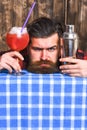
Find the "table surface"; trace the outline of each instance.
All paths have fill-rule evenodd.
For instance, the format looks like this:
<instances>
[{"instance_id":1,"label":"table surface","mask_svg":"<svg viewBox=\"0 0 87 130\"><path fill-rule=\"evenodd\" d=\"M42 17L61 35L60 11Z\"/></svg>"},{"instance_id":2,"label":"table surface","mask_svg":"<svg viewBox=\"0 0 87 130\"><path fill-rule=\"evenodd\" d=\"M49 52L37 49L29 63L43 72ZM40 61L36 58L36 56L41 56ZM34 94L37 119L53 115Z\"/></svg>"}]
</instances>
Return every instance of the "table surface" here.
<instances>
[{"instance_id":1,"label":"table surface","mask_svg":"<svg viewBox=\"0 0 87 130\"><path fill-rule=\"evenodd\" d=\"M23 71L23 75L19 76L17 76L13 74L9 74L5 71L0 73L0 130L87 130L87 78L79 78L71 77L67 75L64 75L60 73L50 74L38 74L30 73L24 70Z\"/></svg>"}]
</instances>

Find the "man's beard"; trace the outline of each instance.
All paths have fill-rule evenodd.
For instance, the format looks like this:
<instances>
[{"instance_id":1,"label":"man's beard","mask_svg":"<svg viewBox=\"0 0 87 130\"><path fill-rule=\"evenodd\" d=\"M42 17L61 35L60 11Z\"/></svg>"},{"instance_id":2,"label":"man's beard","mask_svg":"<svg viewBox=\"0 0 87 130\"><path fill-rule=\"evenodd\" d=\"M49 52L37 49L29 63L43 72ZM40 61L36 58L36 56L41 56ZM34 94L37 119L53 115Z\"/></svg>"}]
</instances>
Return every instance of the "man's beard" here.
<instances>
[{"instance_id":1,"label":"man's beard","mask_svg":"<svg viewBox=\"0 0 87 130\"><path fill-rule=\"evenodd\" d=\"M58 67L57 63L54 63L50 61L46 60L43 60L35 62L31 63L33 62L29 63L27 70L30 72L35 73L37 73L48 74L58 72ZM43 65L44 63L44 67ZM41 67L41 65L42 65L42 66Z\"/></svg>"}]
</instances>

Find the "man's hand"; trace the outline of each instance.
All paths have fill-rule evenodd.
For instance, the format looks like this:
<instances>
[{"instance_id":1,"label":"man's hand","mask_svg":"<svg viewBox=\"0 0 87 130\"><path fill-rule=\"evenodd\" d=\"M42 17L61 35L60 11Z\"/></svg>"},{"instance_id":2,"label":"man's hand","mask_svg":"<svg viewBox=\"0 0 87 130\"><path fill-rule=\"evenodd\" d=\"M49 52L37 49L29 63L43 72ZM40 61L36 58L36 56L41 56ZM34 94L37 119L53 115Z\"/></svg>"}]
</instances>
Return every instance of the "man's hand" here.
<instances>
[{"instance_id":1,"label":"man's hand","mask_svg":"<svg viewBox=\"0 0 87 130\"><path fill-rule=\"evenodd\" d=\"M60 68L61 72L64 73L69 74L71 76L86 77L87 77L87 60L76 59L69 57L65 58L60 58L60 62L66 62L69 64L61 65Z\"/></svg>"},{"instance_id":2,"label":"man's hand","mask_svg":"<svg viewBox=\"0 0 87 130\"><path fill-rule=\"evenodd\" d=\"M0 56L0 70L5 69L7 69L11 74L12 72L13 68L16 72L20 72L21 70L21 68L18 60L24 60L23 56L18 52L16 51L11 51L13 52L8 52L3 54L3 55Z\"/></svg>"}]
</instances>

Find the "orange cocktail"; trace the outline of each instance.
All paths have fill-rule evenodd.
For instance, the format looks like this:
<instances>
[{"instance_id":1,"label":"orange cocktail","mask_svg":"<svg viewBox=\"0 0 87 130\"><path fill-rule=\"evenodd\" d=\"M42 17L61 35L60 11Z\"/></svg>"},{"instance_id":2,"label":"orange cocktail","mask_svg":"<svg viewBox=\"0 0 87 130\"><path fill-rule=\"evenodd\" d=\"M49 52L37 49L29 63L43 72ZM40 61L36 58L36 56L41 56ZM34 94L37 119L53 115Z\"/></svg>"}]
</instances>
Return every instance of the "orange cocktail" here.
<instances>
[{"instance_id":1,"label":"orange cocktail","mask_svg":"<svg viewBox=\"0 0 87 130\"><path fill-rule=\"evenodd\" d=\"M13 50L20 51L24 49L24 47L25 49L28 44L29 40L29 33L28 35L27 30L25 27L21 33L21 31L22 27L12 27L12 29L7 33L6 38L6 42L11 49Z\"/></svg>"}]
</instances>

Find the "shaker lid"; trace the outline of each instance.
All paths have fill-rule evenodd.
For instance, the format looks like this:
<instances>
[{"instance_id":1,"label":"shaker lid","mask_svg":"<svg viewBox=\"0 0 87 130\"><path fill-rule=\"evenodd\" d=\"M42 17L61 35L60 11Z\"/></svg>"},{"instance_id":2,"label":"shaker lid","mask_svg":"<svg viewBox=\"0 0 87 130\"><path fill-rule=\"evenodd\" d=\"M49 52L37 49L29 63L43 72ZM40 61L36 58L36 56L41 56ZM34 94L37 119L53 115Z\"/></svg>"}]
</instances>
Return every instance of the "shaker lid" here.
<instances>
[{"instance_id":1,"label":"shaker lid","mask_svg":"<svg viewBox=\"0 0 87 130\"><path fill-rule=\"evenodd\" d=\"M63 34L63 38L66 39L74 39L78 38L78 36L74 31L74 25L66 25L66 30Z\"/></svg>"},{"instance_id":2,"label":"shaker lid","mask_svg":"<svg viewBox=\"0 0 87 130\"><path fill-rule=\"evenodd\" d=\"M66 32L72 33L73 31L74 33L74 25L66 25Z\"/></svg>"}]
</instances>

